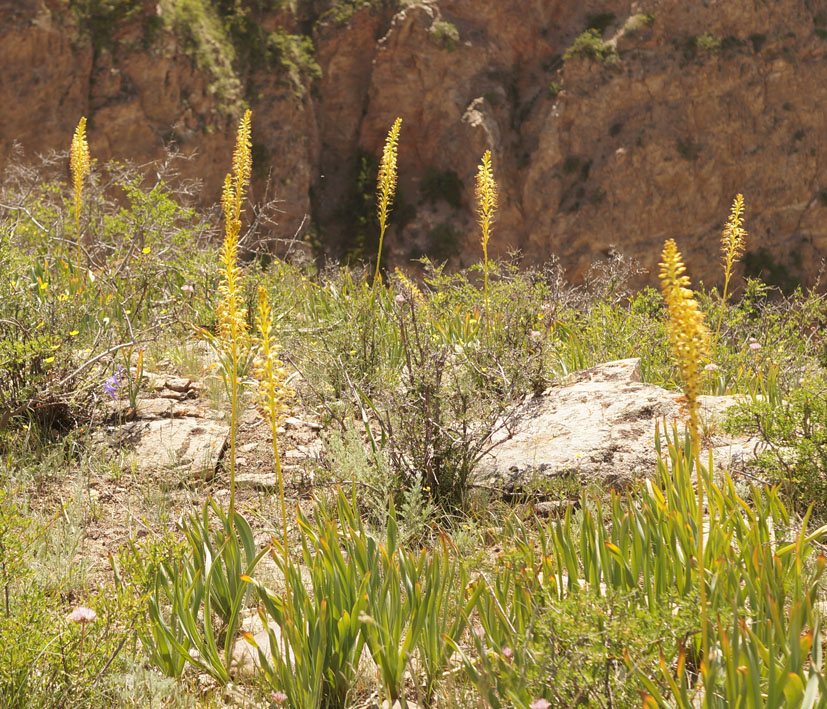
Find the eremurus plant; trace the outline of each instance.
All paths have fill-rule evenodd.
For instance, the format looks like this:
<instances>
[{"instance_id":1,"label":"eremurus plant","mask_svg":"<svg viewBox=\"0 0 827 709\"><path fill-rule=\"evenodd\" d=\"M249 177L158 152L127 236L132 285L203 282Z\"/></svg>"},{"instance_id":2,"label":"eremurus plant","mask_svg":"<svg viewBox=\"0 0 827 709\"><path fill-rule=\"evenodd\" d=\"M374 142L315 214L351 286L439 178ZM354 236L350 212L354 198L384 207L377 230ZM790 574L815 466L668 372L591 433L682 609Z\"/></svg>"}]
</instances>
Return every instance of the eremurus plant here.
<instances>
[{"instance_id":1,"label":"eremurus plant","mask_svg":"<svg viewBox=\"0 0 827 709\"><path fill-rule=\"evenodd\" d=\"M488 289L488 245L498 201L497 186L494 178L490 149L484 153L476 178L476 194L479 220L482 232L481 241L483 252L484 296L486 322L490 331L490 319Z\"/></svg>"},{"instance_id":2,"label":"eremurus plant","mask_svg":"<svg viewBox=\"0 0 827 709\"><path fill-rule=\"evenodd\" d=\"M70 168L74 197L75 219L75 229L77 244L78 267L80 266L81 256L81 243L80 216L82 205L82 195L84 182L90 171L91 167L90 154L86 134L86 118L82 117L79 121L73 136L70 149Z\"/></svg>"},{"instance_id":3,"label":"eremurus plant","mask_svg":"<svg viewBox=\"0 0 827 709\"><path fill-rule=\"evenodd\" d=\"M250 114L248 110L240 121L231 172L225 178L221 199L225 222L225 235L220 256L219 302L217 306L217 335L203 332L217 352L220 370L230 402L229 450L230 484L229 508L226 514L211 498L206 501L200 514L190 514L182 525L189 551L179 563L165 562L158 567L154 591L149 598L149 632L143 635L143 641L156 663L168 674L178 676L188 662L223 684L230 682L232 651L241 627L241 614L253 589L247 581L267 549L257 553L252 531L245 518L235 510L235 470L236 438L243 380L256 351L248 334L246 314L241 295L241 271L236 260L245 192L249 183L252 164ZM276 421L283 393L277 384L282 370L278 368L269 327L270 310L265 298L259 307L259 329L263 333L264 371L271 378L263 386L267 394L268 410L276 413ZM216 626L214 615L221 620ZM219 522L216 530L213 517Z\"/></svg>"},{"instance_id":4,"label":"eremurus plant","mask_svg":"<svg viewBox=\"0 0 827 709\"><path fill-rule=\"evenodd\" d=\"M229 457L230 455L230 492L229 513L231 518L235 509L235 456L238 413L241 393L239 368L244 355L249 353L246 317L240 294L241 273L238 264L238 245L245 192L249 183L252 165L251 150L251 115L248 109L240 122L232 164L232 172L227 174L224 181L221 202L225 220L225 235L220 257L221 280L219 284L220 301L217 307L219 345L226 355L224 374L231 404Z\"/></svg>"},{"instance_id":5,"label":"eremurus plant","mask_svg":"<svg viewBox=\"0 0 827 709\"><path fill-rule=\"evenodd\" d=\"M704 536L703 532L704 510L704 476L699 457L701 447L698 397L700 389L701 369L700 364L709 347L709 333L703 322L704 315L694 297L682 258L674 240L670 239L664 245L660 270L663 294L669 316L666 327L675 360L683 378L697 475L697 502L696 521L698 532L697 558L700 593L703 655L707 657L708 645L708 633L706 613L706 592L704 578Z\"/></svg>"},{"instance_id":6,"label":"eremurus plant","mask_svg":"<svg viewBox=\"0 0 827 709\"><path fill-rule=\"evenodd\" d=\"M720 332L733 266L740 258L745 248L747 232L743 227L744 215L744 200L743 195L739 193L734 199L728 219L722 233L721 243L722 259L724 270L724 286L721 301L721 307L715 334L716 341Z\"/></svg>"},{"instance_id":7,"label":"eremurus plant","mask_svg":"<svg viewBox=\"0 0 827 709\"><path fill-rule=\"evenodd\" d=\"M288 377L287 371L279 356L280 347L275 341L272 331L272 312L266 289L262 286L258 291L258 308L256 317L257 339L259 355L255 363L254 375L258 381L258 404L270 425L272 438L272 447L278 483L282 519L284 568L286 575L289 564L288 549L288 534L283 476L278 444L278 427L286 412L293 392L287 387ZM289 594L289 586L285 587Z\"/></svg>"},{"instance_id":8,"label":"eremurus plant","mask_svg":"<svg viewBox=\"0 0 827 709\"><path fill-rule=\"evenodd\" d=\"M397 163L398 142L401 129L402 119L398 117L391 128L385 141L382 158L380 163L377 182L377 213L380 229L380 237L373 283L374 287L380 279L380 263L388 216L391 208L396 189L398 172Z\"/></svg>"}]
</instances>

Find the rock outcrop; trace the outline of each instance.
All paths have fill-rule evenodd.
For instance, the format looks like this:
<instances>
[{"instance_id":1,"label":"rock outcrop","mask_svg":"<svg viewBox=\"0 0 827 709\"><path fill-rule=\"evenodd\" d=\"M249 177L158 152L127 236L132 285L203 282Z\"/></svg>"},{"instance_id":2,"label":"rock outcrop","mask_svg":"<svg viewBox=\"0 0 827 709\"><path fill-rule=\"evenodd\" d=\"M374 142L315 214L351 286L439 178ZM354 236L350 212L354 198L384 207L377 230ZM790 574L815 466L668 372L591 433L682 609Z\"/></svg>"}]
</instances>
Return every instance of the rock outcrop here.
<instances>
[{"instance_id":1,"label":"rock outcrop","mask_svg":"<svg viewBox=\"0 0 827 709\"><path fill-rule=\"evenodd\" d=\"M511 424L497 434L499 443L479 464L477 472L479 478L507 490L515 490L547 480L573 479L580 483L597 483L602 488L627 486L630 482L652 476L656 469L655 431L657 425L666 425L670 435L675 424L681 437L685 434L685 400L679 393L641 382L638 358L602 364L573 374L561 385L552 387L539 396L526 398L509 417ZM763 447L757 439L725 436L718 427L728 407L737 403L738 398L731 396L702 396L701 416L717 467L741 473Z\"/></svg>"},{"instance_id":2,"label":"rock outcrop","mask_svg":"<svg viewBox=\"0 0 827 709\"><path fill-rule=\"evenodd\" d=\"M679 0L601 1L449 0L305 1L295 10L257 10L255 3L242 3L260 33L234 39L220 54L215 38L197 44L198 25L183 28L169 20L169 2L138 2L100 38L75 9L55 0L0 0L0 164L8 160L15 140L29 154L67 147L79 116L88 114L91 148L95 157L147 161L172 142L196 157L183 169L204 181L203 202L216 202L233 140L233 127L243 98L253 109L257 179L252 196L262 198L269 174L281 211L277 237L316 232L331 255L351 247L354 213L372 188L369 181L356 185L361 154L378 155L387 129L398 115L404 120L399 156L401 192L387 244L392 258L400 262L427 251L460 266L480 258L473 206L474 173L482 151L492 149L502 198L491 251L500 256L516 246L535 264L556 253L574 280L582 276L590 264L617 249L653 268L665 237L677 237L694 277L711 283L719 279L718 238L733 195L741 190L747 198L748 268L780 282L814 277L827 250L827 180L824 131L827 109L827 12L807 0L684 3ZM564 59L582 32L591 26L598 33ZM310 37L315 49L310 55L302 42ZM205 13L215 13L214 3L204 0Z\"/></svg>"}]
</instances>

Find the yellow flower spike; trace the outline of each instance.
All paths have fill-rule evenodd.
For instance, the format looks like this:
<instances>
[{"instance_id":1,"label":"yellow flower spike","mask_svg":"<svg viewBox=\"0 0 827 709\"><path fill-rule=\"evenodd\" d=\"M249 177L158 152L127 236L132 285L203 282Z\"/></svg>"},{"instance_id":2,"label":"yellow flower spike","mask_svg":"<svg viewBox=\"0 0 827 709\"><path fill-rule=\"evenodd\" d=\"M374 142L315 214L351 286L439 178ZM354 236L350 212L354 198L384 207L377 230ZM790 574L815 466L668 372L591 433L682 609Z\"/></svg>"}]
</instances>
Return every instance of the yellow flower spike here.
<instances>
[{"instance_id":1,"label":"yellow flower spike","mask_svg":"<svg viewBox=\"0 0 827 709\"><path fill-rule=\"evenodd\" d=\"M241 274L237 258L244 195L249 183L252 165L251 148L251 113L248 109L240 121L232 164L232 172L226 175L223 187L221 201L225 219L225 236L220 255L220 265L219 302L216 308L218 324L218 338L230 361L230 387L231 409L230 434L230 489L229 518L233 518L235 507L235 451L239 393L239 362L248 345L247 337L246 314L241 297Z\"/></svg>"},{"instance_id":2,"label":"yellow flower spike","mask_svg":"<svg viewBox=\"0 0 827 709\"><path fill-rule=\"evenodd\" d=\"M286 413L293 393L287 385L288 379L287 371L278 355L280 348L274 339L272 332L272 313L267 292L263 286L258 287L258 307L256 317L257 336L256 340L259 350L259 357L255 364L254 375L258 381L258 404L271 424L272 445L278 482L283 524L283 547L285 576L289 565L287 521L283 479L279 452L277 433L278 425ZM289 585L285 591L289 595Z\"/></svg>"},{"instance_id":3,"label":"yellow flower spike","mask_svg":"<svg viewBox=\"0 0 827 709\"><path fill-rule=\"evenodd\" d=\"M718 322L715 335L715 339L717 340L722 322L724 306L726 302L733 265L739 260L745 250L747 231L743 228L744 216L744 200L743 195L739 193L734 199L728 220L723 230L721 239L722 261L724 268L724 275L725 279Z\"/></svg>"},{"instance_id":4,"label":"yellow flower spike","mask_svg":"<svg viewBox=\"0 0 827 709\"><path fill-rule=\"evenodd\" d=\"M682 258L674 240L670 239L664 245L660 267L660 276L664 298L670 316L666 326L674 358L683 377L690 421L690 431L697 475L697 500L696 523L698 538L697 560L701 608L703 657L708 657L708 633L706 611L706 594L704 566L704 480L700 462L700 431L697 399L700 387L701 371L700 362L709 349L709 333L703 322L704 315L700 310L694 297Z\"/></svg>"},{"instance_id":5,"label":"yellow flower spike","mask_svg":"<svg viewBox=\"0 0 827 709\"><path fill-rule=\"evenodd\" d=\"M478 205L478 214L482 232L481 241L483 250L484 294L486 317L487 324L490 330L488 294L488 244L491 234L491 230L498 203L497 185L493 173L491 153L489 149L483 156L476 179L476 197Z\"/></svg>"},{"instance_id":6,"label":"yellow flower spike","mask_svg":"<svg viewBox=\"0 0 827 709\"><path fill-rule=\"evenodd\" d=\"M395 270L395 275L403 289L404 293L411 296L415 302L420 304L424 302L424 298L422 293L418 286L397 267Z\"/></svg>"},{"instance_id":7,"label":"yellow flower spike","mask_svg":"<svg viewBox=\"0 0 827 709\"><path fill-rule=\"evenodd\" d=\"M91 162L89 149L86 134L86 118L82 117L79 121L72 139L70 150L70 169L72 177L74 192L77 246L78 254L78 262L80 262L81 250L80 215L82 204L82 193L84 180L90 172Z\"/></svg>"},{"instance_id":8,"label":"yellow flower spike","mask_svg":"<svg viewBox=\"0 0 827 709\"><path fill-rule=\"evenodd\" d=\"M709 333L703 322L704 315L700 310L694 297L681 255L674 241L670 239L665 244L662 256L660 275L664 297L670 317L666 327L675 359L684 381L693 436L697 435L699 429L697 397L700 389L701 371L701 359L707 354L709 347Z\"/></svg>"},{"instance_id":9,"label":"yellow flower spike","mask_svg":"<svg viewBox=\"0 0 827 709\"><path fill-rule=\"evenodd\" d=\"M379 279L380 264L385 232L387 227L387 220L395 193L397 184L397 164L398 142L401 129L402 119L397 117L387 136L384 146L382 159L379 168L377 183L377 214L380 226L380 236L375 274L374 273L373 285L375 286Z\"/></svg>"}]
</instances>

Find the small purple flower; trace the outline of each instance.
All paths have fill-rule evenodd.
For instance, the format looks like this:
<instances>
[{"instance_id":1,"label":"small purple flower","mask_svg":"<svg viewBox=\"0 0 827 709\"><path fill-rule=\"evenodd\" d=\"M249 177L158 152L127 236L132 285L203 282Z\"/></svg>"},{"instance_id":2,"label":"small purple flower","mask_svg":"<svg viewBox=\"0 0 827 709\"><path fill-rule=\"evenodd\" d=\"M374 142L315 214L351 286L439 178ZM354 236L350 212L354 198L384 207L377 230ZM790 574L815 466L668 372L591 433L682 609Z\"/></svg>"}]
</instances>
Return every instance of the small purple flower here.
<instances>
[{"instance_id":1,"label":"small purple flower","mask_svg":"<svg viewBox=\"0 0 827 709\"><path fill-rule=\"evenodd\" d=\"M120 385L119 375L120 375L123 367L119 366L117 372L114 373L106 379L103 385L103 390L111 399L116 400L118 396L118 389Z\"/></svg>"},{"instance_id":2,"label":"small purple flower","mask_svg":"<svg viewBox=\"0 0 827 709\"><path fill-rule=\"evenodd\" d=\"M756 341L754 341L749 343L749 349L753 351L757 351L761 349L761 344Z\"/></svg>"},{"instance_id":3,"label":"small purple flower","mask_svg":"<svg viewBox=\"0 0 827 709\"><path fill-rule=\"evenodd\" d=\"M535 700L529 705L530 709L550 709L551 705L546 699L542 698Z\"/></svg>"},{"instance_id":4,"label":"small purple flower","mask_svg":"<svg viewBox=\"0 0 827 709\"><path fill-rule=\"evenodd\" d=\"M287 701L287 695L282 691L277 691L272 693L271 697L272 701L275 706L280 706Z\"/></svg>"}]
</instances>

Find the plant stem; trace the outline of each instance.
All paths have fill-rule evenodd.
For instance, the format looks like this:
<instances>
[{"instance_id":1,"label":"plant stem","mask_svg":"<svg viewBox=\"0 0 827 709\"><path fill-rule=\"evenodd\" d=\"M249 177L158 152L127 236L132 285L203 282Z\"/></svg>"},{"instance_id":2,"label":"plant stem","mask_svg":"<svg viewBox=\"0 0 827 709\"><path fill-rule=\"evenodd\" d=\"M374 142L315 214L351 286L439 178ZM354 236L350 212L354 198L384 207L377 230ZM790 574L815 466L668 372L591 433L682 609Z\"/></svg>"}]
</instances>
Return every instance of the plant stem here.
<instances>
[{"instance_id":1,"label":"plant stem","mask_svg":"<svg viewBox=\"0 0 827 709\"><path fill-rule=\"evenodd\" d=\"M704 545L704 532L703 528L704 518L704 477L700 461L700 442L698 415L695 407L690 405L690 421L693 455L696 469L697 481L697 504L696 523L698 531L698 542L697 561L698 569L702 634L702 663L708 662L708 638L707 615L707 604L705 582Z\"/></svg>"},{"instance_id":2,"label":"plant stem","mask_svg":"<svg viewBox=\"0 0 827 709\"><path fill-rule=\"evenodd\" d=\"M373 281L374 289L380 277L380 268L381 256L383 244L384 236L386 229L386 224L384 220L382 220L380 231L380 237L377 255L377 261Z\"/></svg>"},{"instance_id":3,"label":"plant stem","mask_svg":"<svg viewBox=\"0 0 827 709\"><path fill-rule=\"evenodd\" d=\"M282 470L278 446L277 429L278 420L277 416L276 403L271 395L268 402L270 413L270 418L272 438L272 444L279 488L279 494L283 526L283 546L285 590L286 597L285 610L289 605L289 599L290 595L288 569L289 565L288 540L288 530L286 514L286 508Z\"/></svg>"},{"instance_id":4,"label":"plant stem","mask_svg":"<svg viewBox=\"0 0 827 709\"><path fill-rule=\"evenodd\" d=\"M487 239L483 239L483 251L484 261L483 265L484 269L484 300L486 323L487 332L490 334L489 296L488 295L488 268L487 245Z\"/></svg>"},{"instance_id":5,"label":"plant stem","mask_svg":"<svg viewBox=\"0 0 827 709\"><path fill-rule=\"evenodd\" d=\"M232 523L234 519L235 505L235 458L236 438L238 391L238 346L236 334L233 331L231 345L231 356L232 364L230 388L231 394L230 439L230 488L229 517Z\"/></svg>"},{"instance_id":6,"label":"plant stem","mask_svg":"<svg viewBox=\"0 0 827 709\"><path fill-rule=\"evenodd\" d=\"M717 344L727 297L728 288L731 272L731 262L728 262L725 271L725 282L721 302L718 321L715 333L714 342Z\"/></svg>"}]
</instances>

